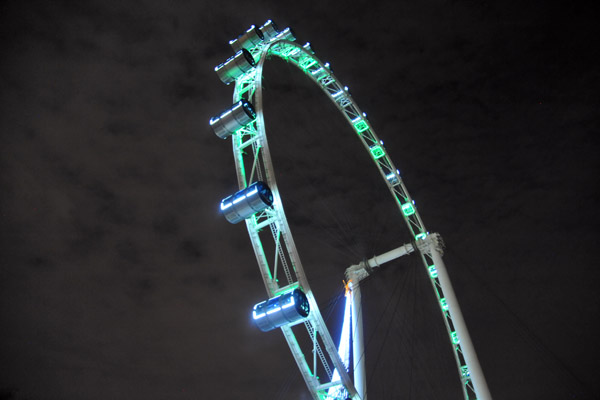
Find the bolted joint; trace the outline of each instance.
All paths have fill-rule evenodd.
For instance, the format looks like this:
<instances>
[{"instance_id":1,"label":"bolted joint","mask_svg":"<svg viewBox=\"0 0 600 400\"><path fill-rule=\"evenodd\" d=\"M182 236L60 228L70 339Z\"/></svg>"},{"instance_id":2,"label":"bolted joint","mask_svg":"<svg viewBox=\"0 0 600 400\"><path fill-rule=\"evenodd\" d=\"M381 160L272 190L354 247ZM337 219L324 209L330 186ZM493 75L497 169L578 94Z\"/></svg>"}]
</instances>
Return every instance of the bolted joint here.
<instances>
[{"instance_id":1,"label":"bolted joint","mask_svg":"<svg viewBox=\"0 0 600 400\"><path fill-rule=\"evenodd\" d=\"M439 233L431 233L424 238L412 243L422 252L429 254L431 253L430 247L432 246L439 252L440 256L443 256L443 250L445 247L444 241Z\"/></svg>"}]
</instances>

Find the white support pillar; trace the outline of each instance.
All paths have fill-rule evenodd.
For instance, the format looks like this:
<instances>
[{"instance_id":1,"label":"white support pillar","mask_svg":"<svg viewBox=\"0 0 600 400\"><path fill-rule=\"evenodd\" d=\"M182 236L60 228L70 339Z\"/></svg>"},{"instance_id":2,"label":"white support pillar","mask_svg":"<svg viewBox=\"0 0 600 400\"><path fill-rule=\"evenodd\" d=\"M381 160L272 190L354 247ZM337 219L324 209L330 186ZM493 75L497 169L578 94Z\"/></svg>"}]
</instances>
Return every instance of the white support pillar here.
<instances>
[{"instance_id":1,"label":"white support pillar","mask_svg":"<svg viewBox=\"0 0 600 400\"><path fill-rule=\"evenodd\" d=\"M464 357L468 367L472 383L478 400L492 400L487 384L467 328L448 274L444 263L442 259L441 249L439 244L437 234L430 235L428 250L429 250L437 272L438 278L448 305L448 309L458 336Z\"/></svg>"},{"instance_id":2,"label":"white support pillar","mask_svg":"<svg viewBox=\"0 0 600 400\"><path fill-rule=\"evenodd\" d=\"M346 271L346 277L350 283L350 288L352 292L352 328L354 385L359 395L362 400L367 400L366 381L366 373L364 347L362 310L360 286L360 281L369 275L371 269L410 253L412 253L415 249L413 245L409 243L360 263L349 267Z\"/></svg>"}]
</instances>

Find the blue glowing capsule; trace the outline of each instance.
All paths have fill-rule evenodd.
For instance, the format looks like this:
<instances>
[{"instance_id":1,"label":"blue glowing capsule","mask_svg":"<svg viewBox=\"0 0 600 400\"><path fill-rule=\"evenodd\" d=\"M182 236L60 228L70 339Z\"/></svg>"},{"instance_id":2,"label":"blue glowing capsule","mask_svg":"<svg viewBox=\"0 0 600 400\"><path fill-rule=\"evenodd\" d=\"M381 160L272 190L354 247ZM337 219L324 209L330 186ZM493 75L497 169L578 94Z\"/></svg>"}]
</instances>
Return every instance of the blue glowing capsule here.
<instances>
[{"instance_id":1,"label":"blue glowing capsule","mask_svg":"<svg viewBox=\"0 0 600 400\"><path fill-rule=\"evenodd\" d=\"M222 200L220 205L220 209L228 221L233 224L240 222L256 213L265 209L271 206L273 202L273 196L271 191L267 184L261 181L257 181L246 188Z\"/></svg>"},{"instance_id":2,"label":"blue glowing capsule","mask_svg":"<svg viewBox=\"0 0 600 400\"><path fill-rule=\"evenodd\" d=\"M272 330L282 326L292 324L308 317L310 310L309 302L305 294L299 288L262 302L255 305L252 314L254 323L264 332Z\"/></svg>"}]
</instances>

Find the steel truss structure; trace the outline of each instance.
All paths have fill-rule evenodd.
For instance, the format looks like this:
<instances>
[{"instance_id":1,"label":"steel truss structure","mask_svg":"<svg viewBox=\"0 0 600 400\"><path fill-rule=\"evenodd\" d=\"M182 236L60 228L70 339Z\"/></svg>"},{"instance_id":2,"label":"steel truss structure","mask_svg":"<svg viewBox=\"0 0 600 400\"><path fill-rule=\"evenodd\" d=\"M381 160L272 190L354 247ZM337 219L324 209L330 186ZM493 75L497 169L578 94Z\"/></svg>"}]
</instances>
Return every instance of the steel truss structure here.
<instances>
[{"instance_id":1,"label":"steel truss structure","mask_svg":"<svg viewBox=\"0 0 600 400\"><path fill-rule=\"evenodd\" d=\"M365 378L356 376L356 364L354 382L339 355L323 319L305 273L287 221L275 177L264 121L262 83L264 62L271 57L278 57L295 66L311 79L336 106L368 153L393 197L414 241L404 246L405 254L414 251L418 252L429 277L443 317L457 365L465 399L491 399L468 334L441 257L442 245L439 235L429 233L425 227L414 202L407 190L398 170L391 160L386 149L369 122L350 94L348 90L333 73L329 65L316 57L309 44L299 46L289 28L246 47L255 61L255 67L237 77L232 102L246 100L254 105L257 118L231 135L239 188L244 189L257 180L266 182L273 192L273 206L246 218L246 225L269 298L299 287L307 295L311 310L308 317L294 326L283 326L281 330L310 392L315 400L336 399L366 399ZM382 262L375 258L349 268L347 276L353 279L355 288L359 280ZM306 350L297 338L298 334L307 335L312 348ZM360 305L360 294L358 293L358 304L354 299L354 309ZM331 393L338 393L337 397L331 397Z\"/></svg>"}]
</instances>

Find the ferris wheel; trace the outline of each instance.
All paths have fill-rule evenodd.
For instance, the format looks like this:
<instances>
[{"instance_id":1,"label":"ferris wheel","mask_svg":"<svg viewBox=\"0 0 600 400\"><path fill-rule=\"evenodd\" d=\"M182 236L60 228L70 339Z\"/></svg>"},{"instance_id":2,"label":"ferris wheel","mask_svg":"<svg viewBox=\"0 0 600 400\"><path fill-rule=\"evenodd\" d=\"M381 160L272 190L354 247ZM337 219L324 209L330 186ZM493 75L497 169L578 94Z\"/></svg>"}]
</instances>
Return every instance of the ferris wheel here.
<instances>
[{"instance_id":1,"label":"ferris wheel","mask_svg":"<svg viewBox=\"0 0 600 400\"><path fill-rule=\"evenodd\" d=\"M309 43L299 45L290 27L280 31L270 19L259 28L252 26L238 38L229 42L236 54L214 69L223 83L234 84L233 105L209 121L217 137L232 140L239 191L221 200L220 209L230 223L245 222L269 299L255 305L252 311L252 319L259 329L266 331L280 328L309 390L315 400L340 399L367 400L365 364L363 350L360 282L382 264L412 252L419 254L429 278L442 315L456 363L465 399L487 400L491 397L442 258L443 243L439 234L427 232L415 204L381 140L344 85L334 75L328 63L324 63L316 56ZM346 270L347 290L344 324L339 347L335 346L311 289L287 221L274 173L264 120L262 83L264 62L270 57L278 57L299 69L322 90L344 117L372 160L395 201L413 239L397 248L351 266ZM353 365L350 366L349 342L352 342Z\"/></svg>"}]
</instances>

